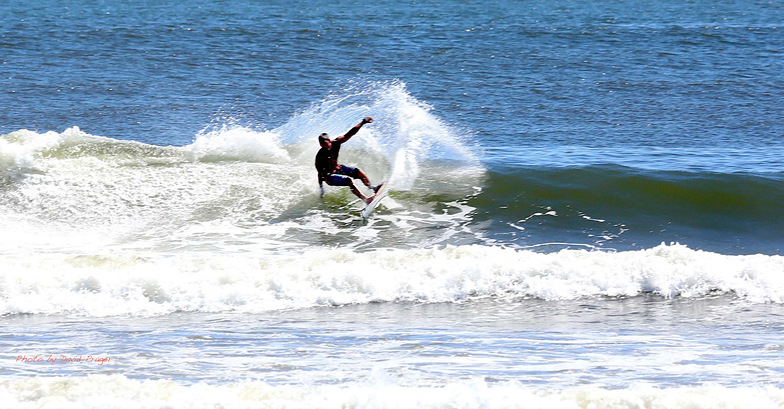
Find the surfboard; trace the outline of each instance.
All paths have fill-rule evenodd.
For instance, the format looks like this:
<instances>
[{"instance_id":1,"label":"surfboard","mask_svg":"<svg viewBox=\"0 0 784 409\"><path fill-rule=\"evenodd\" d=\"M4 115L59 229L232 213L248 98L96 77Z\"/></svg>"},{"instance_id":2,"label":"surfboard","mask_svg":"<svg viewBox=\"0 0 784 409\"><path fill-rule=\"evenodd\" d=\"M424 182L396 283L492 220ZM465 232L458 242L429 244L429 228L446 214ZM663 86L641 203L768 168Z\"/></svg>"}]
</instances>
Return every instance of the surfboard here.
<instances>
[{"instance_id":1,"label":"surfboard","mask_svg":"<svg viewBox=\"0 0 784 409\"><path fill-rule=\"evenodd\" d=\"M361 212L363 219L367 220L373 212L379 203L387 194L387 188L388 182L386 181L381 184L381 186L377 191L372 201L368 204L366 206Z\"/></svg>"}]
</instances>

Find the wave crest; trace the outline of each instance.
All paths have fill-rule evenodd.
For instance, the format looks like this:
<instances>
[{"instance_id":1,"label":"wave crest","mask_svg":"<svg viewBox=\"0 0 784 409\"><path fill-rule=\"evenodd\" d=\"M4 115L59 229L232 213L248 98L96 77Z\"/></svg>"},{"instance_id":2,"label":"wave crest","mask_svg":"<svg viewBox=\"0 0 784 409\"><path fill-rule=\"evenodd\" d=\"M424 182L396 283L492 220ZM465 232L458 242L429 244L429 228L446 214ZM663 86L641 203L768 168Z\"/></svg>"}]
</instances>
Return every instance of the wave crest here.
<instances>
[{"instance_id":1,"label":"wave crest","mask_svg":"<svg viewBox=\"0 0 784 409\"><path fill-rule=\"evenodd\" d=\"M729 256L693 250L681 245L662 245L648 250L617 252L566 250L547 254L485 246L467 246L425 250L381 250L359 253L346 250L311 250L298 255L258 257L247 256L187 255L172 257L102 256L97 255L73 256L38 255L34 258L2 256L2 264L6 267L0 275L0 313L75 313L89 315L156 315L182 311L232 311L251 312L378 302L464 302L477 298L492 297L512 302L531 297L554 301L587 297L632 297L644 293L658 294L663 297L700 297L715 293L735 294L752 302L784 302L784 256Z\"/></svg>"}]
</instances>

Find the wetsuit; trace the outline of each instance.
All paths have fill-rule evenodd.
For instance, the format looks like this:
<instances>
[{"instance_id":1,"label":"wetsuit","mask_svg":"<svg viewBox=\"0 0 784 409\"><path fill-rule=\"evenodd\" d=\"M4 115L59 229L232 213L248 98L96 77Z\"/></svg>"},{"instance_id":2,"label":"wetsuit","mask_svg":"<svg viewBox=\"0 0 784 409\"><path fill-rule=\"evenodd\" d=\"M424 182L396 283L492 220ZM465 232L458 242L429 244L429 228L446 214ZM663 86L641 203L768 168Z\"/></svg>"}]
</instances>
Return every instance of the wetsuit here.
<instances>
[{"instance_id":1,"label":"wetsuit","mask_svg":"<svg viewBox=\"0 0 784 409\"><path fill-rule=\"evenodd\" d=\"M356 168L338 164L337 160L342 143L333 141L330 149L322 147L316 155L315 165L318 173L319 182L325 182L329 185L334 186L348 186L352 183L351 178L358 178L358 169Z\"/></svg>"}]
</instances>

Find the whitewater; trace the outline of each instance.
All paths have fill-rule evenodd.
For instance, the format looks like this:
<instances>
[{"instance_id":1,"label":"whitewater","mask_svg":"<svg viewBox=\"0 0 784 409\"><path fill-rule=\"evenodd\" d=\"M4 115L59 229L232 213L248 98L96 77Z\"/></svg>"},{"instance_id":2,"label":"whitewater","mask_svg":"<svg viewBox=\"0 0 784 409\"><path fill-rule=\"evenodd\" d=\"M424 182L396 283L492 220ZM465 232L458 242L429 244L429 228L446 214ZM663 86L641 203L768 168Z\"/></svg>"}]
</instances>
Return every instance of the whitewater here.
<instances>
[{"instance_id":1,"label":"whitewater","mask_svg":"<svg viewBox=\"0 0 784 409\"><path fill-rule=\"evenodd\" d=\"M285 256L231 255L202 255L106 254L23 257L3 256L3 299L0 310L3 314L73 314L91 316L120 315L157 315L178 312L230 312L261 313L267 311L386 302L412 302L416 303L463 302L490 297L502 302L517 302L530 298L546 300L571 300L586 297L632 297L647 293L669 298L678 296L698 298L719 293L741 297L751 302L784 302L783 259L778 256L726 256L692 250L680 245L662 245L649 250L614 253L601 251L567 250L545 254L529 251L475 245L423 250L376 250L358 253L347 249L307 250Z\"/></svg>"},{"instance_id":2,"label":"whitewater","mask_svg":"<svg viewBox=\"0 0 784 409\"><path fill-rule=\"evenodd\" d=\"M470 142L431 113L431 108L413 98L399 82L352 90L326 99L297 114L278 129L257 131L237 125L206 128L188 146L158 146L91 135L74 126L61 133L20 130L1 137L0 153L6 164L3 174L3 235L0 239L4 268L2 313L73 313L91 315L143 315L179 312L264 311L377 302L461 302L475 298L567 300L583 297L630 297L648 293L666 297L698 297L717 292L742 297L753 302L784 302L784 259L775 255L723 255L670 242L639 250L605 249L605 235L586 243L534 242L498 237L526 230L526 221L565 218L552 209L533 213L492 234L472 219L480 212L471 200L491 194L501 197L508 192L485 192L486 176ZM374 112L378 126L364 128L344 157L350 163L360 162L371 176L390 180L392 193L378 215L365 224L357 214L361 207L345 189L331 189L323 202L319 197L311 163L318 147L311 139L321 129L338 131L365 112ZM606 221L582 214L566 221L607 225ZM525 180L519 190L534 184Z\"/></svg>"},{"instance_id":3,"label":"whitewater","mask_svg":"<svg viewBox=\"0 0 784 409\"><path fill-rule=\"evenodd\" d=\"M744 0L677 2L663 0L578 3L566 1L402 2L192 1L167 4L158 1L108 2L42 0L10 3L0 8L0 231L0 407L19 408L784 408L784 153L782 4ZM374 117L341 150L340 163L361 168L374 184L389 180L389 193L368 221L359 216L363 205L345 188L329 187L321 198L314 165L318 134L341 135L365 117Z\"/></svg>"},{"instance_id":4,"label":"whitewater","mask_svg":"<svg viewBox=\"0 0 784 409\"><path fill-rule=\"evenodd\" d=\"M3 235L0 239L0 312L6 324L2 357L8 376L0 385L15 407L369 407L711 407L719 405L779 407L784 400L781 390L780 308L784 300L784 258L774 254L723 254L673 242L640 247L623 244L644 219L613 223L583 203L583 211L516 204L505 197L523 187L534 202L547 194L534 186L559 180L564 170L542 167L506 177L518 186L497 185L477 157L477 146L408 93L403 83L348 90L315 103L276 129L259 130L235 124L209 125L184 146L161 146L91 135L74 126L60 133L20 130L1 136ZM331 188L321 200L311 164L317 148L311 137L321 128L337 133L366 112L373 112L379 127L363 129L345 156L376 177L389 178L393 193L367 223L359 215L361 205L347 192ZM577 171L595 175L586 192L611 182L643 196L661 181L638 178L643 169L587 167ZM659 203L686 209L676 194ZM482 219L501 200L493 225ZM730 202L714 206L721 215L734 212ZM755 214L747 212L747 223L755 223ZM672 180L673 186L698 182ZM603 188L611 198L615 188Z\"/></svg>"}]
</instances>

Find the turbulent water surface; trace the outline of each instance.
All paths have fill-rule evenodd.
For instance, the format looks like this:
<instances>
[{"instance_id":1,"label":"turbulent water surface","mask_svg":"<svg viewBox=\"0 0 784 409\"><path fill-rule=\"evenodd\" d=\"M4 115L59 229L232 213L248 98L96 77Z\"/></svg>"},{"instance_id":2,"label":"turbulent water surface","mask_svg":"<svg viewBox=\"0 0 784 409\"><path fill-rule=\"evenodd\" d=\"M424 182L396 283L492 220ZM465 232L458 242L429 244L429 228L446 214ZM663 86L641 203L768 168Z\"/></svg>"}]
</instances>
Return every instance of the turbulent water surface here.
<instances>
[{"instance_id":1,"label":"turbulent water surface","mask_svg":"<svg viewBox=\"0 0 784 409\"><path fill-rule=\"evenodd\" d=\"M784 117L780 108L784 102L784 8L776 2L746 1L490 2L315 2L190 1L171 4L147 0L135 2L40 1L9 4L0 10L0 256L0 391L9 407L547 407L784 407ZM359 214L362 206L346 188L329 187L321 199L314 166L318 134L341 135L368 115L375 118L341 149L341 162L362 168L375 183L388 179L391 193L367 222Z\"/></svg>"}]
</instances>

